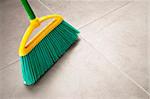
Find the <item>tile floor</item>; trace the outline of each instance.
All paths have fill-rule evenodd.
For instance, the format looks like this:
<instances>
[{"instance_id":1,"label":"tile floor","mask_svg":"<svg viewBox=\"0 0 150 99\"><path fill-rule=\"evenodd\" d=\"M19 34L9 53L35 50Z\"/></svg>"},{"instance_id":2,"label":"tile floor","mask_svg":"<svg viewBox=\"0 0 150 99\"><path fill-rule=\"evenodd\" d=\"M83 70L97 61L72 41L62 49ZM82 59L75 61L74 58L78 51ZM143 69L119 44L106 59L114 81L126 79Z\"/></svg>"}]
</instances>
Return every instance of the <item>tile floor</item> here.
<instances>
[{"instance_id":1,"label":"tile floor","mask_svg":"<svg viewBox=\"0 0 150 99\"><path fill-rule=\"evenodd\" d=\"M148 8L149 4L145 1L135 0L88 0L41 0L29 0L32 6L36 13L38 17L45 15L54 13L58 13L63 15L67 21L73 25L81 31L78 42L76 42L66 54L56 63L52 69L47 72L45 76L42 77L36 85L28 87L23 85L22 81L20 64L19 64L17 52L20 40L23 34L29 23L21 6L19 0L1 0L0 7L0 20L3 24L0 24L0 34L1 32L0 41L0 99L69 99L149 99L150 92L149 87L149 83L148 46Z\"/></svg>"}]
</instances>

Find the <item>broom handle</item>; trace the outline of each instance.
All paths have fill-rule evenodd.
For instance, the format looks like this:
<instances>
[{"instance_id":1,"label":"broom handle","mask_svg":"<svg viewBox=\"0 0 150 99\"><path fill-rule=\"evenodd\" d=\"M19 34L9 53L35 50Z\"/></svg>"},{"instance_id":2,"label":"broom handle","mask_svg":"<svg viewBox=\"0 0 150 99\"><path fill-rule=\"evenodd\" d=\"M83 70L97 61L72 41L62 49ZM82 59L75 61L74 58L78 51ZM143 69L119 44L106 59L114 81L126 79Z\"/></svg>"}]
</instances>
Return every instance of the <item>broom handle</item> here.
<instances>
[{"instance_id":1,"label":"broom handle","mask_svg":"<svg viewBox=\"0 0 150 99\"><path fill-rule=\"evenodd\" d=\"M32 20L36 18L36 17L32 9L27 0L21 0L22 6L23 4L24 9L26 12L29 20Z\"/></svg>"}]
</instances>

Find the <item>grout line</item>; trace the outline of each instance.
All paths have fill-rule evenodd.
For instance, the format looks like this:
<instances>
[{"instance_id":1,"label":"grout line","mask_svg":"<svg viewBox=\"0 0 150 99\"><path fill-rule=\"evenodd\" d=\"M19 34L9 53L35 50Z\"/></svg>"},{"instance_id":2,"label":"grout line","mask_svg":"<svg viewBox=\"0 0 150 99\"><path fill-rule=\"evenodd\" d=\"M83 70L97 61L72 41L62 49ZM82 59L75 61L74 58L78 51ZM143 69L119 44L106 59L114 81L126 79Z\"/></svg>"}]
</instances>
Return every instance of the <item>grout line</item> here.
<instances>
[{"instance_id":1,"label":"grout line","mask_svg":"<svg viewBox=\"0 0 150 99\"><path fill-rule=\"evenodd\" d=\"M132 2L128 2L123 5L108 12L102 16L99 17L84 25L78 28L79 29L81 29L94 22L105 17L106 16L118 10L119 10L127 5L131 3Z\"/></svg>"},{"instance_id":2,"label":"grout line","mask_svg":"<svg viewBox=\"0 0 150 99\"><path fill-rule=\"evenodd\" d=\"M11 64L14 64L19 61L17 58L16 60L7 65L0 69L0 72L5 69L11 66L13 65Z\"/></svg>"},{"instance_id":3,"label":"grout line","mask_svg":"<svg viewBox=\"0 0 150 99\"><path fill-rule=\"evenodd\" d=\"M126 73L120 69L119 70L119 66L116 65L111 62L106 58L104 54L103 54L98 50L96 50L98 49L94 47L90 42L85 39L84 38L84 37L80 35L81 38L91 47L96 51L97 51L99 55L101 55L105 58L108 63L109 63L114 67L122 74L129 80L143 91L148 95L150 96L150 93L146 90L139 84L131 77Z\"/></svg>"},{"instance_id":4,"label":"grout line","mask_svg":"<svg viewBox=\"0 0 150 99\"><path fill-rule=\"evenodd\" d=\"M41 2L41 6L42 5L49 11L53 13L54 13L54 11L48 7L45 3L40 0L38 0L39 2L40 4Z\"/></svg>"},{"instance_id":5,"label":"grout line","mask_svg":"<svg viewBox=\"0 0 150 99\"><path fill-rule=\"evenodd\" d=\"M113 12L114 12L124 7L134 1L128 1L128 2L121 6L112 10L108 12L102 16L99 17L84 25L79 27L78 29L81 29L94 22L105 17L106 16L112 13ZM45 3L42 2L44 1L38 0L46 9L54 13L54 11L49 8Z\"/></svg>"}]
</instances>

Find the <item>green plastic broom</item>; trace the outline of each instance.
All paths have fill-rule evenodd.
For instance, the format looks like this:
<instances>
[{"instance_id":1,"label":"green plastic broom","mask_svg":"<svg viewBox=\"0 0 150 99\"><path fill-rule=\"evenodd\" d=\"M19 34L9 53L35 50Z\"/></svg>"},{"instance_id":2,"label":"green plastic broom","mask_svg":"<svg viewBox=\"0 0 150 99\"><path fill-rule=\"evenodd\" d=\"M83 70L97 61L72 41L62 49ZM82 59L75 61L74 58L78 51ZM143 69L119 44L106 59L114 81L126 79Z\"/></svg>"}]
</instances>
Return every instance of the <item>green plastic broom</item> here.
<instances>
[{"instance_id":1,"label":"green plastic broom","mask_svg":"<svg viewBox=\"0 0 150 99\"><path fill-rule=\"evenodd\" d=\"M21 64L22 72L24 83L26 85L31 85L35 83L47 70L51 68L54 63L64 54L67 50L78 38L77 34L80 32L63 20L62 16L60 15L55 14L41 17L41 18L36 17L27 0L21 0L23 6L30 20L30 24L25 33L20 44L19 51L20 60ZM30 36L34 30L35 29L40 26L41 23L50 19L54 19L54 21L49 23L49 24L38 33L28 42L28 40Z\"/></svg>"}]
</instances>

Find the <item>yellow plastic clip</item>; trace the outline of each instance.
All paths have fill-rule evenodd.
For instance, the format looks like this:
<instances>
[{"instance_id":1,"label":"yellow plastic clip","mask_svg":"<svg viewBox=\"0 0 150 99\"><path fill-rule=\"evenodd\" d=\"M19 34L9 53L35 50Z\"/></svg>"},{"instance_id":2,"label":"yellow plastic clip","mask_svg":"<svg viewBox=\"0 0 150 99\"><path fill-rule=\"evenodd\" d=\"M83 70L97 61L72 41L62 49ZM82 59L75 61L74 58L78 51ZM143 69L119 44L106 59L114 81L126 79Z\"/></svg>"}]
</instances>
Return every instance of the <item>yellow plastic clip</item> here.
<instances>
[{"instance_id":1,"label":"yellow plastic clip","mask_svg":"<svg viewBox=\"0 0 150 99\"><path fill-rule=\"evenodd\" d=\"M19 56L24 56L28 54L42 39L60 24L63 20L62 16L60 15L54 14L52 15L44 16L40 18L36 18L36 19L30 21L30 24L25 33L20 44L19 51ZM34 36L28 44L27 43L28 40L30 36L35 29L40 26L41 23L49 19L54 19L54 21L49 23L47 26Z\"/></svg>"}]
</instances>

